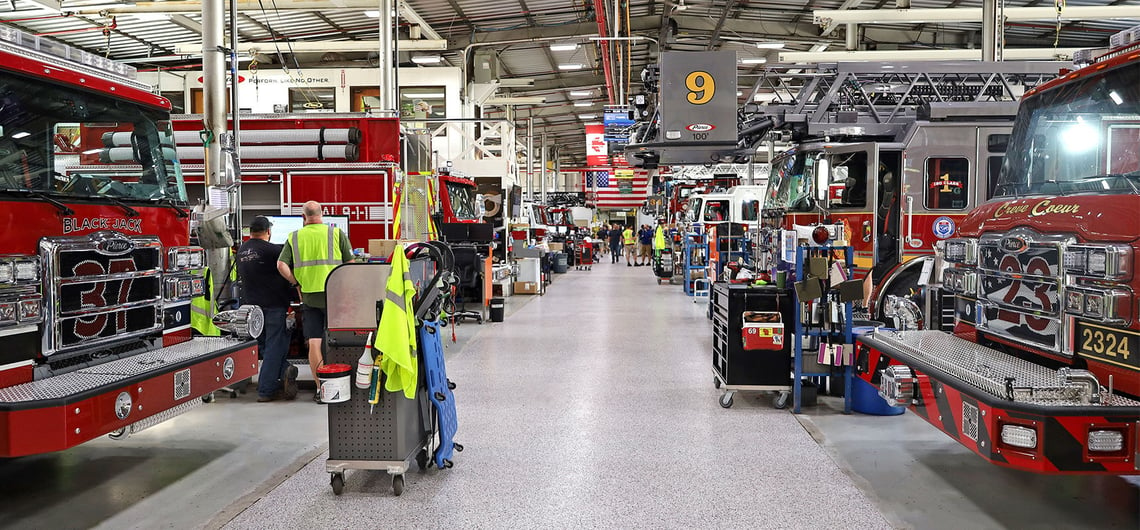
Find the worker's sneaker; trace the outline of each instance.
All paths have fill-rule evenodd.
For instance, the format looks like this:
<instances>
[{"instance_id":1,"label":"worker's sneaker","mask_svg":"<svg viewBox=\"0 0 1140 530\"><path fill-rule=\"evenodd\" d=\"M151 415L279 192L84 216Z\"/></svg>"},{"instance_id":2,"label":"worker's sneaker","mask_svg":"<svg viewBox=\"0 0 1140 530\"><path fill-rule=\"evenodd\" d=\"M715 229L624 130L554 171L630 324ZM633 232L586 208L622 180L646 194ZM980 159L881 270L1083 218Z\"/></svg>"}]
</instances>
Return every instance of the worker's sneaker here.
<instances>
[{"instance_id":1,"label":"worker's sneaker","mask_svg":"<svg viewBox=\"0 0 1140 530\"><path fill-rule=\"evenodd\" d=\"M320 404L324 404L321 398L319 390L318 391L315 395L314 394L313 400L315 403Z\"/></svg>"},{"instance_id":2,"label":"worker's sneaker","mask_svg":"<svg viewBox=\"0 0 1140 530\"><path fill-rule=\"evenodd\" d=\"M298 369L295 365L289 364L286 369L283 384L282 397L286 400L294 400L298 393L297 376L298 378Z\"/></svg>"}]
</instances>

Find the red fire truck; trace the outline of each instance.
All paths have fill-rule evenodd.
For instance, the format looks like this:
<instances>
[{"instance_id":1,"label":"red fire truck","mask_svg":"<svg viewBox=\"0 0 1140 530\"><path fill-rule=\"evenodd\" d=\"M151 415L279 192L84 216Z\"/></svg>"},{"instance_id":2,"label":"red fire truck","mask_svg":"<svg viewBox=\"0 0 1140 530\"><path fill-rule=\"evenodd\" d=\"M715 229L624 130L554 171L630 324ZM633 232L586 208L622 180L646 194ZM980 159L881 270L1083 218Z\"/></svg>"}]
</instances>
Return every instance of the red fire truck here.
<instances>
[{"instance_id":1,"label":"red fire truck","mask_svg":"<svg viewBox=\"0 0 1140 530\"><path fill-rule=\"evenodd\" d=\"M940 287L954 297L954 334L931 331L878 332L864 337L860 344L862 379L875 384L890 402L905 406L974 452L995 464L1042 473L1140 474L1140 307L1136 306L1140 283L1136 268L1140 246L1140 46L1138 42L1104 56L1091 65L1028 92L1022 102L992 199L967 214L943 249L947 264ZM891 298L886 306L905 321L913 321L917 309L905 299Z\"/></svg>"},{"instance_id":2,"label":"red fire truck","mask_svg":"<svg viewBox=\"0 0 1140 530\"><path fill-rule=\"evenodd\" d=\"M190 217L179 163L162 148L171 142L170 103L131 78L132 68L0 25L0 227L0 442L0 458L63 450L105 434L126 435L162 421L202 403L201 397L226 385L255 375L258 364L256 342L227 338L191 338L189 328L190 298L203 293L204 250L190 244ZM131 164L99 164L99 134L109 124L129 138ZM235 320L259 335L260 310L255 308Z\"/></svg>"},{"instance_id":3,"label":"red fire truck","mask_svg":"<svg viewBox=\"0 0 1140 530\"><path fill-rule=\"evenodd\" d=\"M861 277L869 277L876 289L870 300L873 317L882 317L877 300L886 295L917 295L924 262L933 256L936 243L955 236L958 225L971 210L988 199L1007 144L1019 92L1054 78L1067 63L997 63L984 65L952 63L896 63L841 64L808 81L792 105L777 105L764 111L774 116L775 128L795 137L795 147L773 159L762 216L765 228L786 229L834 223L840 227L832 230L855 249L855 268ZM926 326L936 328L941 325L937 305L930 303Z\"/></svg>"}]
</instances>

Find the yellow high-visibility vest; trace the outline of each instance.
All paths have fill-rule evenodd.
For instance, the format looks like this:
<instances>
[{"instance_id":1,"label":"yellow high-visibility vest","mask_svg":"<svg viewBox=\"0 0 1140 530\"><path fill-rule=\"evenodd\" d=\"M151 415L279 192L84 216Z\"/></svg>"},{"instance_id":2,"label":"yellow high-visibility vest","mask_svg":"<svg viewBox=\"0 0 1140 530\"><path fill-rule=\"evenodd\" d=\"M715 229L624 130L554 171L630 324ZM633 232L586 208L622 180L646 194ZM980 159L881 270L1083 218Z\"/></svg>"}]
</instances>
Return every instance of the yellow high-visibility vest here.
<instances>
[{"instance_id":1,"label":"yellow high-visibility vest","mask_svg":"<svg viewBox=\"0 0 1140 530\"><path fill-rule=\"evenodd\" d=\"M635 242L634 233L632 229L628 228L622 232L623 241L625 245L633 245Z\"/></svg>"},{"instance_id":2,"label":"yellow high-visibility vest","mask_svg":"<svg viewBox=\"0 0 1140 530\"><path fill-rule=\"evenodd\" d=\"M206 270L206 277L207 295L195 297L191 300L190 315L190 322L191 328L203 336L220 336L222 331L213 324L212 317L216 310L216 296L213 283L212 275L208 267Z\"/></svg>"},{"instance_id":3,"label":"yellow high-visibility vest","mask_svg":"<svg viewBox=\"0 0 1140 530\"><path fill-rule=\"evenodd\" d=\"M654 243L654 248L659 250L666 249L665 230L664 226L659 225L656 230L655 234Z\"/></svg>"},{"instance_id":4,"label":"yellow high-visibility vest","mask_svg":"<svg viewBox=\"0 0 1140 530\"><path fill-rule=\"evenodd\" d=\"M340 232L339 228L322 224L310 224L290 234L293 260L293 273L303 293L316 293L324 291L327 278L333 269L344 262L340 246Z\"/></svg>"},{"instance_id":5,"label":"yellow high-visibility vest","mask_svg":"<svg viewBox=\"0 0 1140 530\"><path fill-rule=\"evenodd\" d=\"M416 325L413 310L413 300L416 293L415 286L410 277L409 265L404 253L404 245L397 245L393 253L390 268L390 274L386 286L386 294L373 348L381 354L379 363L380 369L386 376L385 389L392 392L403 391L405 397L414 400L418 381L418 367L416 341Z\"/></svg>"}]
</instances>

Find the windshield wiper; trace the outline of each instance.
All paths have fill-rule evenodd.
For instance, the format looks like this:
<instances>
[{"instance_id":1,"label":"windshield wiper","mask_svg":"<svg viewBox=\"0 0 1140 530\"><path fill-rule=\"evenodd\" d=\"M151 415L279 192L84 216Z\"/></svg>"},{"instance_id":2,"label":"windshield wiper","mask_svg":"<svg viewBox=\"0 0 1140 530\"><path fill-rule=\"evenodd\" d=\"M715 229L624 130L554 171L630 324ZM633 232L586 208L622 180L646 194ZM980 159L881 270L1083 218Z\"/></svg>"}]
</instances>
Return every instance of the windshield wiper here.
<instances>
[{"instance_id":1,"label":"windshield wiper","mask_svg":"<svg viewBox=\"0 0 1140 530\"><path fill-rule=\"evenodd\" d=\"M165 205L175 210L179 218L184 218L189 217L189 213L178 206L172 199L165 197L156 199L158 205Z\"/></svg>"},{"instance_id":2,"label":"windshield wiper","mask_svg":"<svg viewBox=\"0 0 1140 530\"><path fill-rule=\"evenodd\" d=\"M114 205L123 209L126 214L130 217L136 217L141 216L139 212L122 202L114 198L110 197L104 197L107 201Z\"/></svg>"},{"instance_id":3,"label":"windshield wiper","mask_svg":"<svg viewBox=\"0 0 1140 530\"><path fill-rule=\"evenodd\" d=\"M3 192L17 193L40 199L50 204L58 209L60 214L66 216L76 215L74 211L66 205L52 198L44 192L24 189L4 189Z\"/></svg>"}]
</instances>

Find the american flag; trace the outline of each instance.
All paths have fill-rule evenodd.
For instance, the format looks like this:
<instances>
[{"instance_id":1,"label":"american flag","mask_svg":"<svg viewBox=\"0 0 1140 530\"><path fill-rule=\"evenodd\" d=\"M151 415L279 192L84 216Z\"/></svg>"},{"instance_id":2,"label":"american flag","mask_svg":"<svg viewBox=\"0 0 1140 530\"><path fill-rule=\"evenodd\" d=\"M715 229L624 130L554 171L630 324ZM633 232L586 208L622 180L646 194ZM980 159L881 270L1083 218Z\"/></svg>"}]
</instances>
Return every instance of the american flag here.
<instances>
[{"instance_id":1,"label":"american flag","mask_svg":"<svg viewBox=\"0 0 1140 530\"><path fill-rule=\"evenodd\" d=\"M642 170L635 170L632 179L632 193L622 193L618 181L625 179L612 178L609 171L593 170L583 172L583 189L588 193L594 190L596 184L597 197L593 204L600 208L633 208L640 207L645 201L648 193L647 189L649 180L646 172Z\"/></svg>"}]
</instances>

